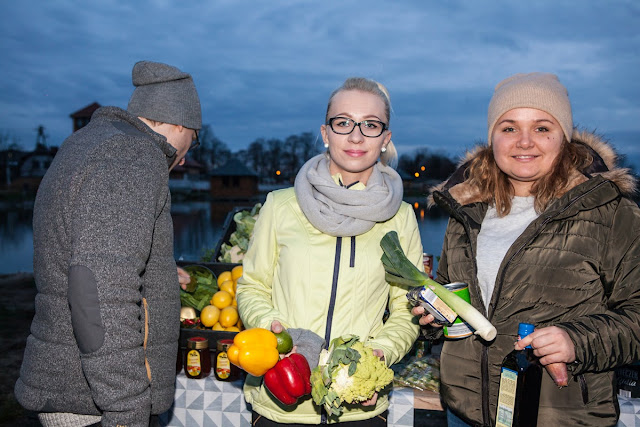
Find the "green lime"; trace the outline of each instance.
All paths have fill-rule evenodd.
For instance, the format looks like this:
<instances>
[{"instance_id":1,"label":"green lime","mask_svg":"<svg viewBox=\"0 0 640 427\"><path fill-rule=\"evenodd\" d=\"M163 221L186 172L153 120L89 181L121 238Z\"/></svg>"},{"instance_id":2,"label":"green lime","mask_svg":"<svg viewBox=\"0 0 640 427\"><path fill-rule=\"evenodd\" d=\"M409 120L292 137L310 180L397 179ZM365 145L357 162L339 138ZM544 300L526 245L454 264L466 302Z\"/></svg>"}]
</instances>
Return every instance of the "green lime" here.
<instances>
[{"instance_id":1,"label":"green lime","mask_svg":"<svg viewBox=\"0 0 640 427\"><path fill-rule=\"evenodd\" d=\"M293 346L292 337L284 330L279 333L275 333L277 340L277 349L280 354L284 354L288 353L292 350Z\"/></svg>"}]
</instances>

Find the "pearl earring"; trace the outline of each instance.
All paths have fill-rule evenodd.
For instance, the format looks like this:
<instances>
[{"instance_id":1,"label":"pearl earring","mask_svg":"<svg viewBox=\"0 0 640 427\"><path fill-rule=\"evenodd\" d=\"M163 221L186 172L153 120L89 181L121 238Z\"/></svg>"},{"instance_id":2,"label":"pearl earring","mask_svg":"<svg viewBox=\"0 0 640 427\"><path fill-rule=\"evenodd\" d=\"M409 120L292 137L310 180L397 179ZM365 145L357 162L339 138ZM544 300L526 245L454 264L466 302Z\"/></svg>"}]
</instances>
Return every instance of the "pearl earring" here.
<instances>
[{"instance_id":1,"label":"pearl earring","mask_svg":"<svg viewBox=\"0 0 640 427\"><path fill-rule=\"evenodd\" d=\"M383 153L387 151L387 148L383 146L381 150L382 153L383 151Z\"/></svg>"},{"instance_id":2,"label":"pearl earring","mask_svg":"<svg viewBox=\"0 0 640 427\"><path fill-rule=\"evenodd\" d=\"M329 144L327 143L325 143L324 146L325 149L328 149L329 148Z\"/></svg>"}]
</instances>

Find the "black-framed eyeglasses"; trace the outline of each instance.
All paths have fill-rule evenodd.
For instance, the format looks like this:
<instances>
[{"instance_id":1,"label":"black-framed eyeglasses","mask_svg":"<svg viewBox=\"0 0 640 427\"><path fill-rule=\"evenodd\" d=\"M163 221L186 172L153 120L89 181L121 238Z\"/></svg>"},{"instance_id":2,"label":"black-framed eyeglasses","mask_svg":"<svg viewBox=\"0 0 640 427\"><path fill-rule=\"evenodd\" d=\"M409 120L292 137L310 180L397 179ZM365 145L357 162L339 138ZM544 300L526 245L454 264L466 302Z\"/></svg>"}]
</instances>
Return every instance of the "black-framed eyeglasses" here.
<instances>
[{"instance_id":1,"label":"black-framed eyeglasses","mask_svg":"<svg viewBox=\"0 0 640 427\"><path fill-rule=\"evenodd\" d=\"M364 120L360 122L355 122L353 119L345 117L337 116L328 119L325 124L330 126L331 130L336 134L345 135L352 133L357 125L360 129L360 132L366 137L379 137L384 131L388 129L388 125L383 122L376 120Z\"/></svg>"},{"instance_id":2,"label":"black-framed eyeglasses","mask_svg":"<svg viewBox=\"0 0 640 427\"><path fill-rule=\"evenodd\" d=\"M189 148L189 150L191 150L197 148L200 144L198 133L198 131L196 130L194 130L194 137Z\"/></svg>"}]
</instances>

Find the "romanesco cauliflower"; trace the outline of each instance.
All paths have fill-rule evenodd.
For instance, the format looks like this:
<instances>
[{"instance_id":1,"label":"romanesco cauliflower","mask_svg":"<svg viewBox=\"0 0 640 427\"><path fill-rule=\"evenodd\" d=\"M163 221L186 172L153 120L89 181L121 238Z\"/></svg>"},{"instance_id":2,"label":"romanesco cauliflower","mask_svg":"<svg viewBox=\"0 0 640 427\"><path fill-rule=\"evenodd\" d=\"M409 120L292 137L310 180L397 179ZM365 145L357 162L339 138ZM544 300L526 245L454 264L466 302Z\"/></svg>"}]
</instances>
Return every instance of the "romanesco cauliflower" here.
<instances>
[{"instance_id":1,"label":"romanesco cauliflower","mask_svg":"<svg viewBox=\"0 0 640 427\"><path fill-rule=\"evenodd\" d=\"M351 404L365 401L373 397L374 393L381 390L393 381L394 372L374 354L372 349L360 342L358 336L349 335L333 339L328 350L323 350L319 359L319 364L311 373L312 394L315 404L324 405L329 415L341 415L343 403Z\"/></svg>"}]
</instances>

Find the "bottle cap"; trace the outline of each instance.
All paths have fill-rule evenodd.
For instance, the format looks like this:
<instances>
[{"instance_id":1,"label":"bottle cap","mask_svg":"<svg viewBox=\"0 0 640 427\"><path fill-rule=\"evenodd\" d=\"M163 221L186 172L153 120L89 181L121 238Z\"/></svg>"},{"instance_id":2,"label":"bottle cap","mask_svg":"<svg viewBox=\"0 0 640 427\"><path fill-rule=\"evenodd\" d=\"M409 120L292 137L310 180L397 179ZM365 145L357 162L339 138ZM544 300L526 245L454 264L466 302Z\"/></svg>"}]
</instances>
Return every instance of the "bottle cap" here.
<instances>
[{"instance_id":1,"label":"bottle cap","mask_svg":"<svg viewBox=\"0 0 640 427\"><path fill-rule=\"evenodd\" d=\"M232 339L222 339L217 341L217 350L226 352L230 346L234 343Z\"/></svg>"},{"instance_id":2,"label":"bottle cap","mask_svg":"<svg viewBox=\"0 0 640 427\"><path fill-rule=\"evenodd\" d=\"M204 349L209 347L208 341L209 340L203 337L192 337L187 339L187 349Z\"/></svg>"},{"instance_id":3,"label":"bottle cap","mask_svg":"<svg viewBox=\"0 0 640 427\"><path fill-rule=\"evenodd\" d=\"M519 323L518 332L518 334L520 338L521 339L525 337L534 331L535 326L533 324L525 323Z\"/></svg>"}]
</instances>

